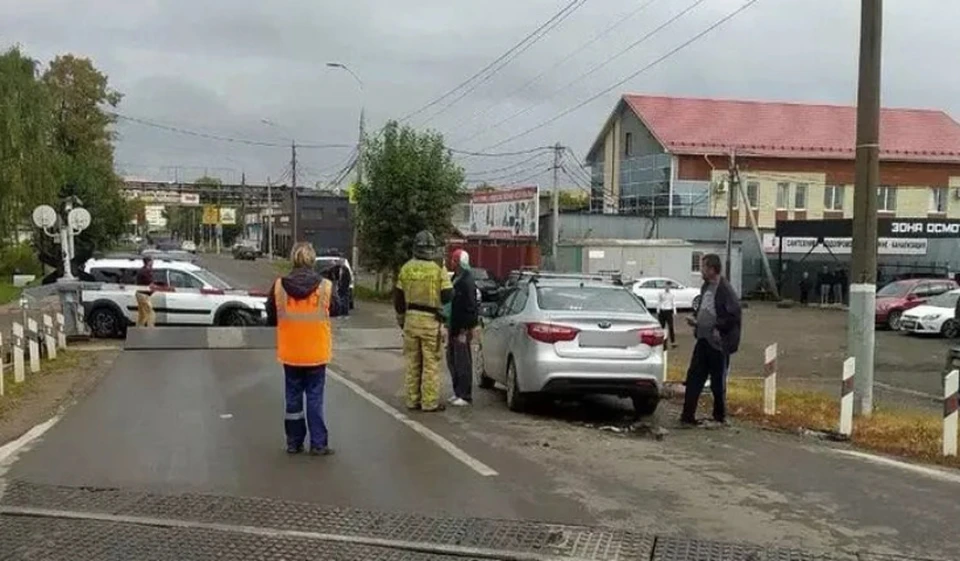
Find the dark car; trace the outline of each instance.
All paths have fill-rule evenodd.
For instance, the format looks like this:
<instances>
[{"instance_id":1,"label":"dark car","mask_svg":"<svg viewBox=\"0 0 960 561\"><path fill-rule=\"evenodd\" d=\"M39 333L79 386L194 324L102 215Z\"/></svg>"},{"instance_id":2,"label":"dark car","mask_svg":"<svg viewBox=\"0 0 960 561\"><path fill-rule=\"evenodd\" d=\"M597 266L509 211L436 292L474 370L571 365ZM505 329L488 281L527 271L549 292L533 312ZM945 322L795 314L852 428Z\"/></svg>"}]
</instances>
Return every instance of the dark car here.
<instances>
[{"instance_id":1,"label":"dark car","mask_svg":"<svg viewBox=\"0 0 960 561\"><path fill-rule=\"evenodd\" d=\"M472 268L477 288L481 295L482 302L497 302L500 292L500 285L489 273L486 269L480 268Z\"/></svg>"},{"instance_id":2,"label":"dark car","mask_svg":"<svg viewBox=\"0 0 960 561\"><path fill-rule=\"evenodd\" d=\"M892 282L881 288L876 295L875 320L877 325L883 326L895 330L900 329L900 322L903 312L923 304L930 298L957 288L957 283L948 279L911 279Z\"/></svg>"},{"instance_id":3,"label":"dark car","mask_svg":"<svg viewBox=\"0 0 960 561\"><path fill-rule=\"evenodd\" d=\"M234 245L232 249L232 252L234 259L243 260L256 260L260 253L258 248L252 244L240 242Z\"/></svg>"}]
</instances>

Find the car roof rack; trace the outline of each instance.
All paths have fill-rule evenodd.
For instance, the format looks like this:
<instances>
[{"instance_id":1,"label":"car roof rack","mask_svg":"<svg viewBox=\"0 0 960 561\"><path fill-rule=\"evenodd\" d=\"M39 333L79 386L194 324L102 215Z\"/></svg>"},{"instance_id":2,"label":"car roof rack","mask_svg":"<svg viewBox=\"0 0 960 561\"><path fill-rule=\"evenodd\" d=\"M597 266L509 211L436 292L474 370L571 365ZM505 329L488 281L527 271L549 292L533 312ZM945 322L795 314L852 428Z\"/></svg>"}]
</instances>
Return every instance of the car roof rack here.
<instances>
[{"instance_id":1,"label":"car roof rack","mask_svg":"<svg viewBox=\"0 0 960 561\"><path fill-rule=\"evenodd\" d=\"M628 281L620 271L601 271L597 273L563 273L532 269L516 271L520 274L518 280L529 277L534 283L541 279L551 279L581 281L608 282L620 286L624 286Z\"/></svg>"}]
</instances>

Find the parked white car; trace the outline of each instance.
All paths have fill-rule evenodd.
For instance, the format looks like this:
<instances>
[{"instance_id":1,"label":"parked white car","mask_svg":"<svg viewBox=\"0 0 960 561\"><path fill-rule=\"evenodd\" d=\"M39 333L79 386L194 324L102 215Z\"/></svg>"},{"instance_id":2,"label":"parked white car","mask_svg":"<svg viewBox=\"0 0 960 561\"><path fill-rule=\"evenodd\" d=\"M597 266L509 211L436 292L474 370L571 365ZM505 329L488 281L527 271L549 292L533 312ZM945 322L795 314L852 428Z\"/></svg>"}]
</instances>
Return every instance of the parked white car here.
<instances>
[{"instance_id":1,"label":"parked white car","mask_svg":"<svg viewBox=\"0 0 960 561\"><path fill-rule=\"evenodd\" d=\"M157 325L226 326L263 322L266 316L265 306L267 294L236 289L209 271L193 263L173 260L154 259L154 282L162 286L151 295ZM81 297L86 321L95 336L108 337L123 335L128 326L135 324L137 316L136 292L144 287L136 286L136 275L143 265L142 259L122 259L91 259L85 265L85 271L94 282L102 283L98 289L82 290Z\"/></svg>"},{"instance_id":2,"label":"parked white car","mask_svg":"<svg viewBox=\"0 0 960 561\"><path fill-rule=\"evenodd\" d=\"M679 310L698 309L700 299L700 287L688 287L673 279L661 277L647 277L638 279L633 283L632 291L649 310L657 310L660 294L669 286L674 296L676 308Z\"/></svg>"},{"instance_id":3,"label":"parked white car","mask_svg":"<svg viewBox=\"0 0 960 561\"><path fill-rule=\"evenodd\" d=\"M955 317L955 311L957 302L960 297L960 290L952 290L929 299L925 304L908 310L902 314L899 325L900 330L908 333L933 335L937 334L950 338L960 337L960 324Z\"/></svg>"}]
</instances>

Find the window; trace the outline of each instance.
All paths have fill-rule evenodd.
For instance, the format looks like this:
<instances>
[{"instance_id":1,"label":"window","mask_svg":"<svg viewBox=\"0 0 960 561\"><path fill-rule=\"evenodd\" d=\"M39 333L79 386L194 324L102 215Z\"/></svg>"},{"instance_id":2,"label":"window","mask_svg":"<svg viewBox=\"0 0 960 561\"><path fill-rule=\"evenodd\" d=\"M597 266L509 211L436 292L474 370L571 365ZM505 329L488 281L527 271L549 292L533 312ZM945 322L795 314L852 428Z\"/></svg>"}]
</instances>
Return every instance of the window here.
<instances>
[{"instance_id":1,"label":"window","mask_svg":"<svg viewBox=\"0 0 960 561\"><path fill-rule=\"evenodd\" d=\"M629 157L633 154L633 138L632 133L628 132L625 133L624 150L624 156Z\"/></svg>"},{"instance_id":2,"label":"window","mask_svg":"<svg viewBox=\"0 0 960 561\"><path fill-rule=\"evenodd\" d=\"M642 305L629 291L607 286L594 286L573 285L564 287L555 286L537 287L537 299L540 310L549 311L586 311L611 313L616 312L639 313L644 309Z\"/></svg>"},{"instance_id":3,"label":"window","mask_svg":"<svg viewBox=\"0 0 960 561\"><path fill-rule=\"evenodd\" d=\"M830 211L843 211L844 194L845 186L827 185L824 190L824 209Z\"/></svg>"},{"instance_id":4,"label":"window","mask_svg":"<svg viewBox=\"0 0 960 561\"><path fill-rule=\"evenodd\" d=\"M889 186L882 186L878 188L878 211L883 212L896 212L896 188Z\"/></svg>"},{"instance_id":5,"label":"window","mask_svg":"<svg viewBox=\"0 0 960 561\"><path fill-rule=\"evenodd\" d=\"M930 189L930 207L929 211L932 213L947 213L948 190L947 188L939 187L934 187Z\"/></svg>"},{"instance_id":6,"label":"window","mask_svg":"<svg viewBox=\"0 0 960 561\"><path fill-rule=\"evenodd\" d=\"M803 210L807 208L807 184L803 183L799 183L795 185L794 200L794 210Z\"/></svg>"},{"instance_id":7,"label":"window","mask_svg":"<svg viewBox=\"0 0 960 561\"><path fill-rule=\"evenodd\" d=\"M701 270L701 262L704 255L703 252L695 251L691 253L691 273L699 273Z\"/></svg>"},{"instance_id":8,"label":"window","mask_svg":"<svg viewBox=\"0 0 960 561\"><path fill-rule=\"evenodd\" d=\"M777 183L777 191L776 208L779 210L785 210L790 208L790 184L785 182Z\"/></svg>"},{"instance_id":9,"label":"window","mask_svg":"<svg viewBox=\"0 0 960 561\"><path fill-rule=\"evenodd\" d=\"M525 284L519 286L510 304L507 315L513 315L521 313L526 306L529 295L529 284Z\"/></svg>"},{"instance_id":10,"label":"window","mask_svg":"<svg viewBox=\"0 0 960 561\"><path fill-rule=\"evenodd\" d=\"M168 270L168 284L173 287L178 288L186 288L199 289L204 287L204 283L192 275L181 271L173 270Z\"/></svg>"},{"instance_id":11,"label":"window","mask_svg":"<svg viewBox=\"0 0 960 561\"><path fill-rule=\"evenodd\" d=\"M751 209L756 209L758 206L759 183L755 182L747 182L747 198Z\"/></svg>"},{"instance_id":12,"label":"window","mask_svg":"<svg viewBox=\"0 0 960 561\"><path fill-rule=\"evenodd\" d=\"M307 208L300 211L301 218L305 220L318 221L322 221L324 218L324 208Z\"/></svg>"},{"instance_id":13,"label":"window","mask_svg":"<svg viewBox=\"0 0 960 561\"><path fill-rule=\"evenodd\" d=\"M663 282L659 279L654 279L645 281L641 284L641 288L650 289L659 288L663 288Z\"/></svg>"}]
</instances>

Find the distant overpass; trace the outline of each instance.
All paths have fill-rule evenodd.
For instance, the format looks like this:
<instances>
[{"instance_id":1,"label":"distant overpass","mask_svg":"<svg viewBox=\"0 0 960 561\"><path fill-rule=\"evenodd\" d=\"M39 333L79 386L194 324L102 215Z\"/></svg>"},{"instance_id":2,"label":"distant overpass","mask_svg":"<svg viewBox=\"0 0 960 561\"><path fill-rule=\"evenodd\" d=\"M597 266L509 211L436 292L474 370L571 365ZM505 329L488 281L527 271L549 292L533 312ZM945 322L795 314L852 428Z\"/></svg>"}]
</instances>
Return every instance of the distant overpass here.
<instances>
[{"instance_id":1,"label":"distant overpass","mask_svg":"<svg viewBox=\"0 0 960 561\"><path fill-rule=\"evenodd\" d=\"M191 183L148 181L125 180L122 189L123 196L128 200L138 199L150 204L177 205L193 206L219 203L223 206L233 206L251 209L268 207L268 186L248 184L223 184L218 186L202 185ZM280 207L292 190L287 185L269 187L273 207Z\"/></svg>"}]
</instances>

